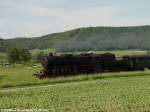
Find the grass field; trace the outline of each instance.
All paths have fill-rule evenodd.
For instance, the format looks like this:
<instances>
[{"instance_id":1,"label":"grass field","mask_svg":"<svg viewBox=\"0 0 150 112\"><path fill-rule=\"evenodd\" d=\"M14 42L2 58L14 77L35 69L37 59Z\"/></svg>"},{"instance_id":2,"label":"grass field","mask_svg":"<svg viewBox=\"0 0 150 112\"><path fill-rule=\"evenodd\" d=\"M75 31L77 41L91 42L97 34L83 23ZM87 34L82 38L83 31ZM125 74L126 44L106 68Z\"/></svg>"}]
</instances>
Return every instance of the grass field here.
<instances>
[{"instance_id":1,"label":"grass field","mask_svg":"<svg viewBox=\"0 0 150 112\"><path fill-rule=\"evenodd\" d=\"M109 52L109 53L112 53L115 54L116 56L124 56L124 55L144 55L147 54L147 51L144 51L144 50L115 50L115 51L89 51L89 52L65 52L66 54L72 54L73 53L73 54L80 54L80 53L96 53L96 54L102 54L102 53L106 53ZM60 52L60 53L56 53L56 54L65 54ZM45 53L47 53L46 51ZM48 51L48 50L47 50ZM54 52L55 53L55 52Z\"/></svg>"},{"instance_id":2,"label":"grass field","mask_svg":"<svg viewBox=\"0 0 150 112\"><path fill-rule=\"evenodd\" d=\"M15 109L15 108L22 109L47 109L53 112L78 112L89 111L94 112L92 111L99 112L146 112L150 110L150 71L138 72L133 72L111 73L96 74L84 75L80 75L75 77L71 77L51 79L40 80L32 76L32 73L42 68L40 67L17 67L7 67L6 68L0 67L0 109L8 108Z\"/></svg>"},{"instance_id":3,"label":"grass field","mask_svg":"<svg viewBox=\"0 0 150 112\"><path fill-rule=\"evenodd\" d=\"M49 109L49 111L56 112L111 112L146 112L150 111L150 76L136 76L134 77L118 77L87 81L83 82L69 83L59 84L48 86L39 87L30 89L26 88L21 90L17 89L15 91L9 90L4 91L0 91L0 107L3 108L9 108L30 109Z\"/></svg>"}]
</instances>

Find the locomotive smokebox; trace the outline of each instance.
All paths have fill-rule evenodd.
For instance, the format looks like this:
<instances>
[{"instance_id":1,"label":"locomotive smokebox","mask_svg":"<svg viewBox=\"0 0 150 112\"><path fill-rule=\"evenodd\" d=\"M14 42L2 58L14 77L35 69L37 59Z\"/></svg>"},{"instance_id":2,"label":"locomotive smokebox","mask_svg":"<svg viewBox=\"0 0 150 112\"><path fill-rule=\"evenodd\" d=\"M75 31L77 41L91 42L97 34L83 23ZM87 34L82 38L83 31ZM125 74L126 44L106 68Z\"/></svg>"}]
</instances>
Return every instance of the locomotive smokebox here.
<instances>
[{"instance_id":1,"label":"locomotive smokebox","mask_svg":"<svg viewBox=\"0 0 150 112\"><path fill-rule=\"evenodd\" d=\"M43 57L40 61L43 67L46 68L48 67L48 58L47 57Z\"/></svg>"}]
</instances>

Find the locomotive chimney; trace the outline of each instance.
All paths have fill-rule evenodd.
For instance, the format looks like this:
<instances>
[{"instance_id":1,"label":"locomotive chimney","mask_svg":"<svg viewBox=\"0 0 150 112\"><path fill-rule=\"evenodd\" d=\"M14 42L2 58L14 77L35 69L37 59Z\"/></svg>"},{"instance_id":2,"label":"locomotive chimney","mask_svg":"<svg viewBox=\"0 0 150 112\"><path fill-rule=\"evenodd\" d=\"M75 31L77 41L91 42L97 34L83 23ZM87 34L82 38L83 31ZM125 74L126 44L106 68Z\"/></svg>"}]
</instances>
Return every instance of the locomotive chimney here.
<instances>
[{"instance_id":1,"label":"locomotive chimney","mask_svg":"<svg viewBox=\"0 0 150 112\"><path fill-rule=\"evenodd\" d=\"M49 56L53 56L53 53L49 53Z\"/></svg>"}]
</instances>

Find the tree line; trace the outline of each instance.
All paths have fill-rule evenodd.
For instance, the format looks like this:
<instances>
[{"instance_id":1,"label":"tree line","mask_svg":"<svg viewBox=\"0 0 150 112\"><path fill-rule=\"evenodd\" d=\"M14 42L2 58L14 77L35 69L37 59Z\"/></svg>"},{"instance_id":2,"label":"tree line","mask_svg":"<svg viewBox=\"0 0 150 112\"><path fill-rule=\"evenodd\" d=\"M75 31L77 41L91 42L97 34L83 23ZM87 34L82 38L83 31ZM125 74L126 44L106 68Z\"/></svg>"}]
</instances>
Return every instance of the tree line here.
<instances>
[{"instance_id":1,"label":"tree line","mask_svg":"<svg viewBox=\"0 0 150 112\"><path fill-rule=\"evenodd\" d=\"M13 49L9 49L6 53L7 59L10 64L19 63L23 62L27 62L33 60L33 56L32 56L30 51L26 49L22 49L18 48L20 49L16 48L11 48ZM37 62L39 62L43 56L45 56L44 52L39 52L35 55L34 60Z\"/></svg>"}]
</instances>

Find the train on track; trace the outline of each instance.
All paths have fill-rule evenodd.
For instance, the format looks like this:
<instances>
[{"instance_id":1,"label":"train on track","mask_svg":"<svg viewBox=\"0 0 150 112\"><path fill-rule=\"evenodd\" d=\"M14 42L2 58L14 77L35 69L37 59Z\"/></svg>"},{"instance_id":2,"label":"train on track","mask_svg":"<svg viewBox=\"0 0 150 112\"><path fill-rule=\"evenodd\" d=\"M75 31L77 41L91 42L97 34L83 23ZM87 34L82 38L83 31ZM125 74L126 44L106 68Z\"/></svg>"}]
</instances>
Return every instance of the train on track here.
<instances>
[{"instance_id":1,"label":"train on track","mask_svg":"<svg viewBox=\"0 0 150 112\"><path fill-rule=\"evenodd\" d=\"M48 78L62 76L71 76L81 74L85 74L107 72L112 72L129 71L144 70L145 68L149 69L150 67L150 55L134 55L132 56L128 55L120 57L118 57L111 53L106 53L102 54L80 54L76 55L70 54L56 56L56 55L51 54L42 58L41 61L42 67L43 65L43 70L33 75L41 79L44 78Z\"/></svg>"}]
</instances>

